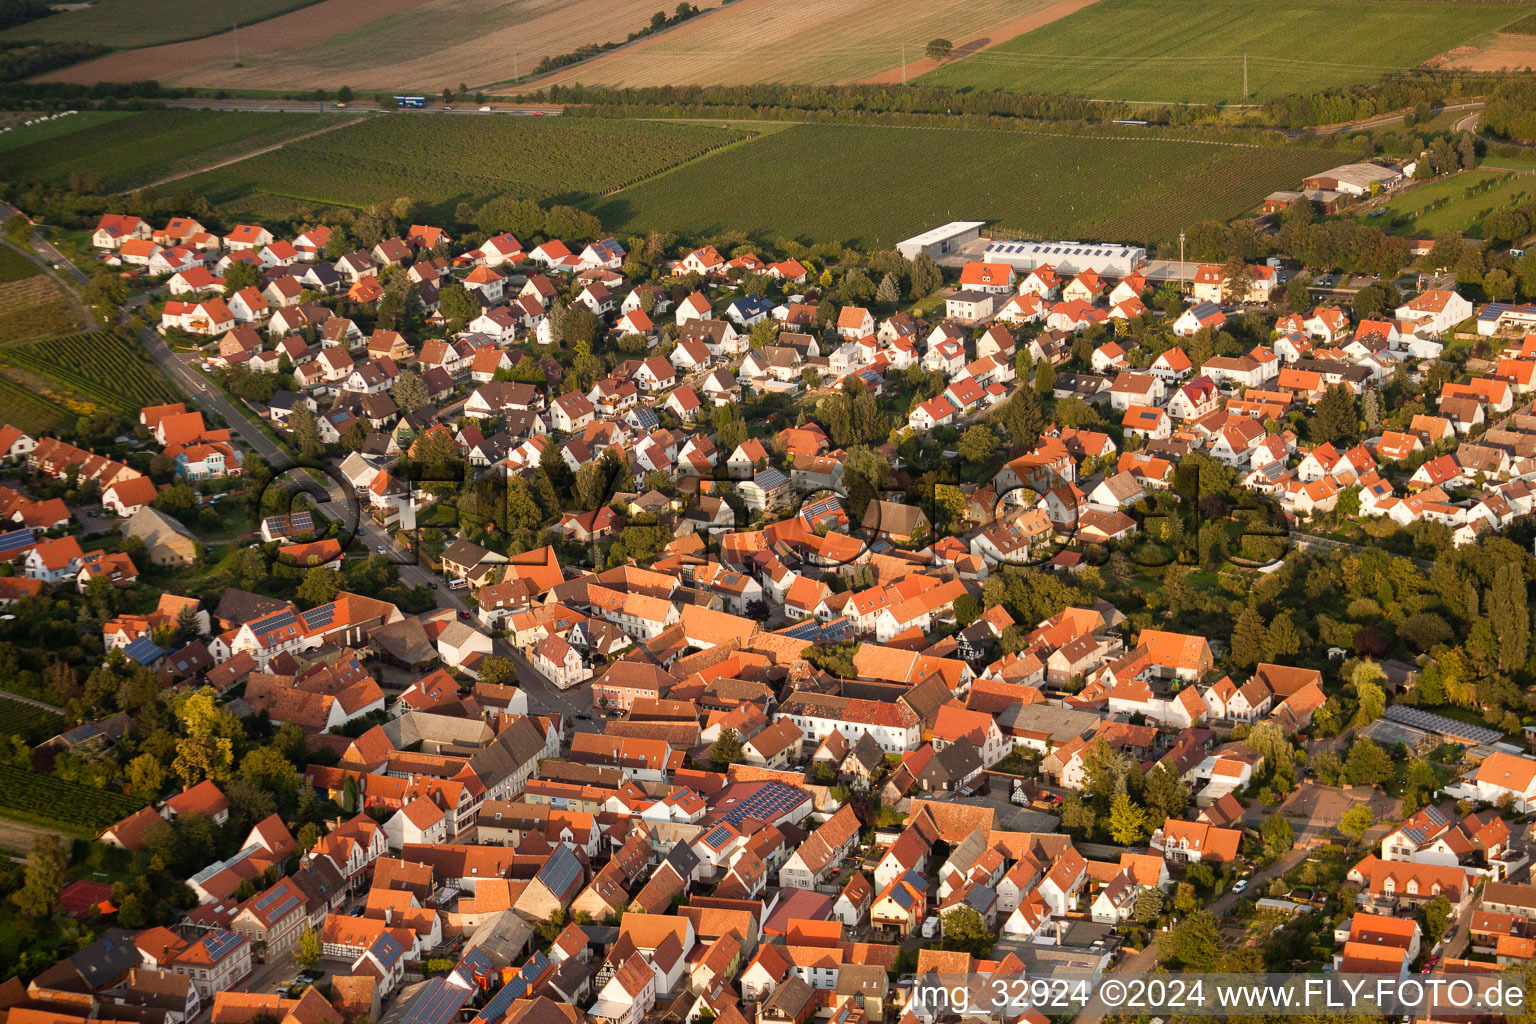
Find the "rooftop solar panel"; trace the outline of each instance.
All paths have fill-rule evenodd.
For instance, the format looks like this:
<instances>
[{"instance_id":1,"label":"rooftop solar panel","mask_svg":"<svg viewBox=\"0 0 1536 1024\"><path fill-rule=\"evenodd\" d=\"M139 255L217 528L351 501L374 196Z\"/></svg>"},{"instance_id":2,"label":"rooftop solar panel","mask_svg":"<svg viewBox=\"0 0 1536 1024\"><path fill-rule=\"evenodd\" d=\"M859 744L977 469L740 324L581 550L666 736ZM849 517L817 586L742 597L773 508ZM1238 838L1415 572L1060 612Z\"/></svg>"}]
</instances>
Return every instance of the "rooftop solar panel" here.
<instances>
[{"instance_id":1,"label":"rooftop solar panel","mask_svg":"<svg viewBox=\"0 0 1536 1024\"><path fill-rule=\"evenodd\" d=\"M37 542L30 529L23 529L0 534L0 552L14 552L33 545Z\"/></svg>"},{"instance_id":2,"label":"rooftop solar panel","mask_svg":"<svg viewBox=\"0 0 1536 1024\"><path fill-rule=\"evenodd\" d=\"M311 629L322 628L331 625L334 619L336 608L335 602L331 602L312 609L303 613L303 618L307 627Z\"/></svg>"},{"instance_id":3,"label":"rooftop solar panel","mask_svg":"<svg viewBox=\"0 0 1536 1024\"><path fill-rule=\"evenodd\" d=\"M557 847L535 877L552 893L563 894L579 876L582 869L579 861L570 849L562 845Z\"/></svg>"},{"instance_id":4,"label":"rooftop solar panel","mask_svg":"<svg viewBox=\"0 0 1536 1024\"><path fill-rule=\"evenodd\" d=\"M223 930L213 930L206 935L204 940L210 959L214 961L221 960L236 948L243 941L243 937Z\"/></svg>"},{"instance_id":5,"label":"rooftop solar panel","mask_svg":"<svg viewBox=\"0 0 1536 1024\"><path fill-rule=\"evenodd\" d=\"M455 1018L459 1010L469 998L471 991L456 985L450 985L441 977L434 977L426 985L421 994L406 1012L402 1024L450 1024Z\"/></svg>"},{"instance_id":6,"label":"rooftop solar panel","mask_svg":"<svg viewBox=\"0 0 1536 1024\"><path fill-rule=\"evenodd\" d=\"M708 846L715 848L721 843L731 834L731 830L723 826L718 825L704 836L703 842Z\"/></svg>"}]
</instances>

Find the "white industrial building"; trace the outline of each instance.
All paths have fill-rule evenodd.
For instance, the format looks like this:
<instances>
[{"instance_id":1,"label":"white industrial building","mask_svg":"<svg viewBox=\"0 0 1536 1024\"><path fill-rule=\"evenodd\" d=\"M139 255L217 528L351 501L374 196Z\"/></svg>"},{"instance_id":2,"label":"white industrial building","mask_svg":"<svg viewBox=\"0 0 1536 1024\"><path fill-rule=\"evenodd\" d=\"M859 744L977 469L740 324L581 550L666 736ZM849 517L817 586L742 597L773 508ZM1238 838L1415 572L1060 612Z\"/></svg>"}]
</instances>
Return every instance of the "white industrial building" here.
<instances>
[{"instance_id":1,"label":"white industrial building","mask_svg":"<svg viewBox=\"0 0 1536 1024\"><path fill-rule=\"evenodd\" d=\"M914 260L921 254L925 252L936 259L980 237L980 230L985 225L985 221L954 221L927 231L897 243L896 248L905 259Z\"/></svg>"},{"instance_id":2,"label":"white industrial building","mask_svg":"<svg viewBox=\"0 0 1536 1024\"><path fill-rule=\"evenodd\" d=\"M1130 275L1147 261L1145 248L1106 243L1044 242L997 240L988 245L982 260L988 263L1007 263L1024 272L1043 266L1052 266L1059 274L1074 275L1090 269L1102 276L1117 279Z\"/></svg>"}]
</instances>

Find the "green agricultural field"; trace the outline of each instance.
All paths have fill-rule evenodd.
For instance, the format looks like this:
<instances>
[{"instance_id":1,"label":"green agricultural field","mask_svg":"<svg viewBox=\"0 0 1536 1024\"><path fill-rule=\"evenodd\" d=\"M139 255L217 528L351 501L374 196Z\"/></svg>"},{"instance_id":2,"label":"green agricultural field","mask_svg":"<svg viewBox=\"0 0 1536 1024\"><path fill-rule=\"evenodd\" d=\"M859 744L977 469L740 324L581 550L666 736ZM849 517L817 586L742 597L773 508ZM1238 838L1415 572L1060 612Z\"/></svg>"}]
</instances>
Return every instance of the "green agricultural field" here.
<instances>
[{"instance_id":1,"label":"green agricultural field","mask_svg":"<svg viewBox=\"0 0 1536 1024\"><path fill-rule=\"evenodd\" d=\"M32 744L38 743L57 733L63 724L62 716L35 706L10 699L0 698L0 734L20 736Z\"/></svg>"},{"instance_id":2,"label":"green agricultural field","mask_svg":"<svg viewBox=\"0 0 1536 1024\"><path fill-rule=\"evenodd\" d=\"M8 246L0 246L0 283L17 281L42 274L41 268L32 260Z\"/></svg>"},{"instance_id":3,"label":"green agricultural field","mask_svg":"<svg viewBox=\"0 0 1536 1024\"><path fill-rule=\"evenodd\" d=\"M1474 238L1481 237L1482 220L1496 210L1530 203L1536 196L1536 174L1481 169L1462 173L1416 186L1385 204L1386 213L1369 219L1388 232L1409 237L1433 237L1443 232L1457 230Z\"/></svg>"},{"instance_id":4,"label":"green agricultural field","mask_svg":"<svg viewBox=\"0 0 1536 1024\"><path fill-rule=\"evenodd\" d=\"M44 19L23 24L0 34L1 41L83 42L132 48L197 38L229 30L233 24L247 25L312 4L318 0L241 0L237 9L224 4L202 0L96 0L84 9L59 13Z\"/></svg>"},{"instance_id":5,"label":"green agricultural field","mask_svg":"<svg viewBox=\"0 0 1536 1024\"><path fill-rule=\"evenodd\" d=\"M51 277L40 273L0 283L0 345L6 345L22 339L37 338L80 330L87 326L82 320L82 310Z\"/></svg>"},{"instance_id":6,"label":"green agricultural field","mask_svg":"<svg viewBox=\"0 0 1536 1024\"><path fill-rule=\"evenodd\" d=\"M10 765L0 765L0 815L21 821L54 828L74 834L92 836L143 806L145 802L121 793L97 789Z\"/></svg>"},{"instance_id":7,"label":"green agricultural field","mask_svg":"<svg viewBox=\"0 0 1536 1024\"><path fill-rule=\"evenodd\" d=\"M39 378L51 384L47 397L78 412L78 402L128 413L147 405L178 401L181 396L134 338L120 331L95 331L0 347L0 364L26 378Z\"/></svg>"},{"instance_id":8,"label":"green agricultural field","mask_svg":"<svg viewBox=\"0 0 1536 1024\"><path fill-rule=\"evenodd\" d=\"M36 115L7 115L13 127L11 131L0 134L0 153L72 134L92 127L131 116L131 111L79 111L72 115L39 122L29 126L24 123L27 116Z\"/></svg>"},{"instance_id":9,"label":"green agricultural field","mask_svg":"<svg viewBox=\"0 0 1536 1024\"><path fill-rule=\"evenodd\" d=\"M360 207L405 196L425 205L431 215L449 215L459 202L478 203L500 193L552 203L569 203L620 187L749 136L746 132L704 125L597 119L512 117L395 117L375 118L188 179L184 184L230 211L253 217L265 211L290 217L306 204Z\"/></svg>"},{"instance_id":10,"label":"green agricultural field","mask_svg":"<svg viewBox=\"0 0 1536 1024\"><path fill-rule=\"evenodd\" d=\"M84 130L0 152L0 179L14 181L67 179L76 174L94 176L97 186L114 191L140 187L169 176L220 162L335 122L336 114L257 113L192 110L155 110L89 126Z\"/></svg>"},{"instance_id":11,"label":"green agricultural field","mask_svg":"<svg viewBox=\"0 0 1536 1024\"><path fill-rule=\"evenodd\" d=\"M30 434L61 432L73 426L78 417L62 407L34 393L30 388L6 375L5 367L0 366L0 409L4 410L2 420Z\"/></svg>"},{"instance_id":12,"label":"green agricultural field","mask_svg":"<svg viewBox=\"0 0 1536 1024\"><path fill-rule=\"evenodd\" d=\"M920 83L1024 92L1063 93L1094 98L1164 102L1242 102L1244 56L1248 63L1248 98L1257 100L1376 80L1523 17L1531 8L1522 5L1395 0L1281 0L1258 7L1248 0L1100 0L1074 14L923 75Z\"/></svg>"},{"instance_id":13,"label":"green agricultural field","mask_svg":"<svg viewBox=\"0 0 1536 1024\"><path fill-rule=\"evenodd\" d=\"M1196 221L1234 216L1254 208L1271 190L1293 186L1305 175L1337 162L1337 154L1298 147L1239 147L1147 138L1064 137L1003 131L850 125L801 125L723 152L626 189L588 206L613 231L671 230L696 236L737 229L763 235L881 247L951 219L983 219L1028 236L1163 242Z\"/></svg>"}]
</instances>

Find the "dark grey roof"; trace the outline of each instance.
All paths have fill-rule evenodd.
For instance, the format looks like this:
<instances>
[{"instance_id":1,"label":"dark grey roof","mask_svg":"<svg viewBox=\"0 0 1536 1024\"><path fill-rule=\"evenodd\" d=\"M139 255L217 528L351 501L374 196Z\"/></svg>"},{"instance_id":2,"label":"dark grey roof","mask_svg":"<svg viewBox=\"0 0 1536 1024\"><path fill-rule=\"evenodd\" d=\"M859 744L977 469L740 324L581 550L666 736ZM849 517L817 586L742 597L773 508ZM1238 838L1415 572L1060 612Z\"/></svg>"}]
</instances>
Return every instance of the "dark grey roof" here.
<instances>
[{"instance_id":1,"label":"dark grey roof","mask_svg":"<svg viewBox=\"0 0 1536 1024\"><path fill-rule=\"evenodd\" d=\"M469 760L470 768L487 788L491 788L509 776L514 774L524 765L543 756L545 748L544 739L535 726L525 718L518 718L500 732L491 744L475 753Z\"/></svg>"},{"instance_id":2,"label":"dark grey roof","mask_svg":"<svg viewBox=\"0 0 1536 1024\"><path fill-rule=\"evenodd\" d=\"M570 893L574 885L580 884L583 879L584 870L580 861L568 846L558 845L534 878L559 899Z\"/></svg>"},{"instance_id":3,"label":"dark grey roof","mask_svg":"<svg viewBox=\"0 0 1536 1024\"><path fill-rule=\"evenodd\" d=\"M771 1011L785 1018L792 1019L797 1018L814 994L812 988L798 977L791 975L778 985L763 1003L761 1009L764 1014Z\"/></svg>"}]
</instances>

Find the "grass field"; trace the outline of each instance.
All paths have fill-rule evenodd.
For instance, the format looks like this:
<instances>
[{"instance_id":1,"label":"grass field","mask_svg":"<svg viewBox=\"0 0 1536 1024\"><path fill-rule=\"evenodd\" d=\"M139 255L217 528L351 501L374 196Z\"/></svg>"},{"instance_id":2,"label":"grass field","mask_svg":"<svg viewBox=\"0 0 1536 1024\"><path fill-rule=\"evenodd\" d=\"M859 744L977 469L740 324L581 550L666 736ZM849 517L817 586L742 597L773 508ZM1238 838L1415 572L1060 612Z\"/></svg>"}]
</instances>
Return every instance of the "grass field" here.
<instances>
[{"instance_id":1,"label":"grass field","mask_svg":"<svg viewBox=\"0 0 1536 1024\"><path fill-rule=\"evenodd\" d=\"M1481 237L1481 225L1484 218L1495 210L1531 202L1536 195L1536 174L1480 169L1429 182L1415 187L1385 204L1387 215L1370 219L1391 233L1412 237L1433 237L1448 230L1459 230L1472 237Z\"/></svg>"},{"instance_id":2,"label":"grass field","mask_svg":"<svg viewBox=\"0 0 1536 1024\"><path fill-rule=\"evenodd\" d=\"M34 261L6 246L0 246L0 284L22 280L41 274L41 269Z\"/></svg>"},{"instance_id":3,"label":"grass field","mask_svg":"<svg viewBox=\"0 0 1536 1024\"><path fill-rule=\"evenodd\" d=\"M996 43L1028 28L1020 21L1054 5L1056 0L812 0L786 5L767 0L739 0L731 5L668 32L539 80L539 85L578 82L591 85L646 86L665 84L747 84L761 82L817 84L861 81L901 65L904 44L906 60L917 63L928 39L947 37L958 47Z\"/></svg>"},{"instance_id":4,"label":"grass field","mask_svg":"<svg viewBox=\"0 0 1536 1024\"><path fill-rule=\"evenodd\" d=\"M24 118L14 120L12 130L0 135L0 153L71 134L99 125L130 116L128 111L80 111L70 116L44 121L24 127Z\"/></svg>"},{"instance_id":5,"label":"grass field","mask_svg":"<svg viewBox=\"0 0 1536 1024\"><path fill-rule=\"evenodd\" d=\"M168 176L234 157L332 123L330 114L229 112L190 110L154 110L88 126L84 130L0 152L0 178L16 181L64 179L77 172L97 176L106 189L119 190L137 188Z\"/></svg>"},{"instance_id":6,"label":"grass field","mask_svg":"<svg viewBox=\"0 0 1536 1024\"><path fill-rule=\"evenodd\" d=\"M985 219L1007 229L1034 236L1160 242L1198 220L1233 216L1253 208L1266 195L1338 160L1336 154L1297 147L1247 148L1165 140L1062 137L997 131L842 125L800 125L734 148L588 204L611 230L666 229L699 236L735 228L763 235L881 247L951 219Z\"/></svg>"},{"instance_id":7,"label":"grass field","mask_svg":"<svg viewBox=\"0 0 1536 1024\"><path fill-rule=\"evenodd\" d=\"M920 82L961 87L1079 95L1091 98L1180 102L1241 102L1244 58L1248 61L1248 97L1258 99L1376 80L1396 69L1415 66L1439 53L1521 17L1528 7L1496 3L1404 2L1400 0L1276 0L1259 8L1248 0L1101 0L1081 11L1008 42L953 62L922 77Z\"/></svg>"},{"instance_id":8,"label":"grass field","mask_svg":"<svg viewBox=\"0 0 1536 1024\"><path fill-rule=\"evenodd\" d=\"M44 398L77 413L89 406L130 413L144 406L177 401L181 396L135 339L119 331L95 331L0 346L0 364L24 380L45 380L49 386Z\"/></svg>"},{"instance_id":9,"label":"grass field","mask_svg":"<svg viewBox=\"0 0 1536 1024\"><path fill-rule=\"evenodd\" d=\"M182 184L244 216L292 216L306 204L361 206L405 196L425 205L431 215L450 213L460 201L478 203L500 193L549 202L574 202L655 173L730 142L746 138L748 133L706 125L567 118L394 117L376 118L185 180Z\"/></svg>"},{"instance_id":10,"label":"grass field","mask_svg":"<svg viewBox=\"0 0 1536 1024\"><path fill-rule=\"evenodd\" d=\"M233 23L248 24L317 2L313 0L241 0L237 11L226 5L198 0L95 0L88 8L61 12L44 19L27 23L0 33L0 41L84 42L125 48L140 47L199 37L228 30Z\"/></svg>"}]
</instances>

